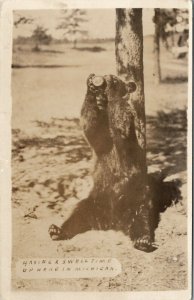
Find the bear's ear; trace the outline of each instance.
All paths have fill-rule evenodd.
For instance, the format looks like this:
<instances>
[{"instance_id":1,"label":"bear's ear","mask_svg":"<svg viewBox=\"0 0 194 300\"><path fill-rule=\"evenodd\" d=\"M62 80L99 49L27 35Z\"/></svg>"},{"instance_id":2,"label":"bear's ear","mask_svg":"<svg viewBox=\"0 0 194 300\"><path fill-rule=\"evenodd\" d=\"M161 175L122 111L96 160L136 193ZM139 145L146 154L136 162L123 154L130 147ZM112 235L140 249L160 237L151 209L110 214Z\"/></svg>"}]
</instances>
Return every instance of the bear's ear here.
<instances>
[{"instance_id":1,"label":"bear's ear","mask_svg":"<svg viewBox=\"0 0 194 300\"><path fill-rule=\"evenodd\" d=\"M129 81L131 82L127 82L126 85L127 91L128 93L132 93L136 90L136 86L135 82Z\"/></svg>"},{"instance_id":2,"label":"bear's ear","mask_svg":"<svg viewBox=\"0 0 194 300\"><path fill-rule=\"evenodd\" d=\"M91 80L91 79L96 75L92 73L92 74L89 75L86 82L87 82L87 86L89 84Z\"/></svg>"}]
</instances>

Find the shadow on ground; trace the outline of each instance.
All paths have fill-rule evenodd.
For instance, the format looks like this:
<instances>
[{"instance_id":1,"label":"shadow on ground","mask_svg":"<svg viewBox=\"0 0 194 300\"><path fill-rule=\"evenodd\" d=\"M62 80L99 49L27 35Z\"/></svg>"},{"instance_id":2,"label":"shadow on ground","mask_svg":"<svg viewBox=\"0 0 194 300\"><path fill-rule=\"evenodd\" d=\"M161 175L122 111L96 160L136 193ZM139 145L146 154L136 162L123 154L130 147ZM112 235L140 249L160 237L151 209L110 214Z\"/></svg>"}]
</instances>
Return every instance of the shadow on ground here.
<instances>
[{"instance_id":1,"label":"shadow on ground","mask_svg":"<svg viewBox=\"0 0 194 300\"><path fill-rule=\"evenodd\" d=\"M30 51L38 53L47 53L62 54L66 52L64 51L55 50L49 49L40 49L34 48Z\"/></svg>"},{"instance_id":2,"label":"shadow on ground","mask_svg":"<svg viewBox=\"0 0 194 300\"><path fill-rule=\"evenodd\" d=\"M51 64L46 65L42 65L41 63L41 65L37 64L36 66L36 64L30 65L32 64L27 65L17 64L12 64L12 66L10 67L15 68L73 68L71 67L76 68L81 67L78 65L65 65L55 64L49 65Z\"/></svg>"},{"instance_id":3,"label":"shadow on ground","mask_svg":"<svg viewBox=\"0 0 194 300\"><path fill-rule=\"evenodd\" d=\"M159 111L156 117L147 117L147 150L148 166L153 165L157 167L164 172L166 176L178 173L186 170L186 162L187 128L187 114L186 109L182 110L177 109L167 113L163 111Z\"/></svg>"},{"instance_id":4,"label":"shadow on ground","mask_svg":"<svg viewBox=\"0 0 194 300\"><path fill-rule=\"evenodd\" d=\"M79 47L75 48L75 50L82 51L97 52L107 51L106 50L106 49L102 47L96 46L92 47Z\"/></svg>"},{"instance_id":5,"label":"shadow on ground","mask_svg":"<svg viewBox=\"0 0 194 300\"><path fill-rule=\"evenodd\" d=\"M18 52L16 51L23 52L36 52L36 54L48 53L59 54L63 54L66 52L64 51L49 49L44 49L33 47L35 48L23 48L20 46L16 48L13 47L13 52Z\"/></svg>"},{"instance_id":6,"label":"shadow on ground","mask_svg":"<svg viewBox=\"0 0 194 300\"><path fill-rule=\"evenodd\" d=\"M168 76L162 80L162 83L167 84L172 84L183 83L188 82L188 76L182 76L170 77Z\"/></svg>"}]
</instances>

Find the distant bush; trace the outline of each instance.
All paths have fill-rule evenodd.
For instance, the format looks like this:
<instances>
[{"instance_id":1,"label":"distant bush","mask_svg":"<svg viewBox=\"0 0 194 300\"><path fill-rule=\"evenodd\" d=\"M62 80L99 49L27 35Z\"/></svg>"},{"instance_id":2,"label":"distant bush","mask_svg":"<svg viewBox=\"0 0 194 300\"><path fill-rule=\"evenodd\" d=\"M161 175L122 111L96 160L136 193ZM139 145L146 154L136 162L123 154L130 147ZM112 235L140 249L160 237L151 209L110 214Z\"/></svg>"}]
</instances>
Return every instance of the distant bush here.
<instances>
[{"instance_id":1,"label":"distant bush","mask_svg":"<svg viewBox=\"0 0 194 300\"><path fill-rule=\"evenodd\" d=\"M50 44L52 40L52 36L47 34L48 33L46 33L48 29L44 28L41 26L37 26L35 30L33 32L32 37L31 37L35 44L34 48L31 50L36 51L40 51L40 47L41 43L43 45L48 45Z\"/></svg>"}]
</instances>

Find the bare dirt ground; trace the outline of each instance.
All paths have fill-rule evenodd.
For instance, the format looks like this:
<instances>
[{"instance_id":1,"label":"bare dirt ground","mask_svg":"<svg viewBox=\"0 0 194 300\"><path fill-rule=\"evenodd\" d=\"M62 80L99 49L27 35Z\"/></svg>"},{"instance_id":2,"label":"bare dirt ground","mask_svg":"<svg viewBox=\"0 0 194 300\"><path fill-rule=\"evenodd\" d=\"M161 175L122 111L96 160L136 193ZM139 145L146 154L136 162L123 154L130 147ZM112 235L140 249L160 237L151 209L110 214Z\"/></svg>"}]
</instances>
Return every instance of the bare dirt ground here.
<instances>
[{"instance_id":1,"label":"bare dirt ground","mask_svg":"<svg viewBox=\"0 0 194 300\"><path fill-rule=\"evenodd\" d=\"M63 241L52 241L48 234L48 226L53 223L60 225L71 213L76 204L87 196L92 186L92 180L90 173L92 166L91 151L83 137L79 122L80 107L83 101L86 88L85 80L90 73L103 74L115 74L114 45L110 44L102 45L106 50L96 52L64 49L60 46L60 53L52 52L33 53L26 50L16 50L13 54L13 61L16 65L26 67L13 69L12 84L13 107L12 116L12 127L13 131L12 146L12 191L13 247L12 265L13 269L12 283L14 289L25 290L97 291L131 291L178 290L187 288L187 202L186 183L187 179L186 166L186 141L187 73L187 61L174 60L166 51L162 55L162 69L164 81L160 86L154 86L153 79L153 59L151 50L152 44L149 38L145 44L145 84L147 127L147 149L148 165L150 170L165 169L167 176L167 180L180 179L182 183L181 190L183 199L180 203L169 208L161 215L161 219L156 235L157 250L151 253L145 253L134 249L130 239L121 232L109 231L91 231L78 235L71 240ZM113 278L57 279L28 280L17 277L15 267L19 258L53 258L79 257L116 257L122 264L122 273Z\"/></svg>"}]
</instances>

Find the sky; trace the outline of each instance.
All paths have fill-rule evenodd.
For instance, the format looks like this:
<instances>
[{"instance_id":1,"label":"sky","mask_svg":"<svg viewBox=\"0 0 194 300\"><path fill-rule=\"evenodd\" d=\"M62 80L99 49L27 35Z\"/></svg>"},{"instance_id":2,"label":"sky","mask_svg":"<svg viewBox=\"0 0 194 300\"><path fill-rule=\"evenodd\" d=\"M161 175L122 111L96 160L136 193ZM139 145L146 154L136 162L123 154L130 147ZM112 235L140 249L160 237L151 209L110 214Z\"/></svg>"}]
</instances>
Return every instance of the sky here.
<instances>
[{"instance_id":1,"label":"sky","mask_svg":"<svg viewBox=\"0 0 194 300\"><path fill-rule=\"evenodd\" d=\"M34 20L33 24L21 24L13 30L13 37L15 38L18 36L31 36L33 31L38 24L48 29L48 34L50 34L55 38L59 38L59 39L63 37L63 30L55 30L60 21L60 17L62 16L62 12L58 10L22 10L14 12L14 20L18 18L18 16L23 16L29 18L33 18ZM115 10L111 9L91 9L87 11L86 17L88 21L83 24L83 29L88 30L88 37L93 38L114 38L115 34ZM144 35L153 34L154 28L152 20L153 14L153 9L143 9L143 25Z\"/></svg>"}]
</instances>

